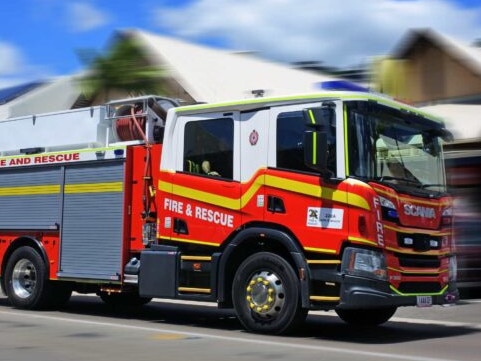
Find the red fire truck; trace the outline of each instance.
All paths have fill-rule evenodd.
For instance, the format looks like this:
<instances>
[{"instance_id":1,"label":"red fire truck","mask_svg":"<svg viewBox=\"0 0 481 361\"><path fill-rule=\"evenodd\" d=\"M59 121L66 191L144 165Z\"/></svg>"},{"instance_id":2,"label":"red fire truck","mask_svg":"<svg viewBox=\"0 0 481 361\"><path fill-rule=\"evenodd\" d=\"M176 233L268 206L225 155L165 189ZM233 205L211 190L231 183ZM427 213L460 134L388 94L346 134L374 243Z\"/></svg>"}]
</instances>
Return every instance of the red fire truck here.
<instances>
[{"instance_id":1,"label":"red fire truck","mask_svg":"<svg viewBox=\"0 0 481 361\"><path fill-rule=\"evenodd\" d=\"M67 302L72 292L95 293L110 304L142 305L155 298L216 302L221 308L233 308L243 326L252 332L283 333L302 323L309 310L335 310L344 322L374 326L388 321L399 306L429 306L455 303L459 296L456 286L456 261L452 246L452 200L447 193L442 151L443 140L450 136L440 120L411 107L371 93L342 91L330 91L313 94L180 106L174 100L153 96L114 101L102 106L8 119L0 122L0 238L1 286L13 307L31 309L58 307Z\"/></svg>"}]
</instances>

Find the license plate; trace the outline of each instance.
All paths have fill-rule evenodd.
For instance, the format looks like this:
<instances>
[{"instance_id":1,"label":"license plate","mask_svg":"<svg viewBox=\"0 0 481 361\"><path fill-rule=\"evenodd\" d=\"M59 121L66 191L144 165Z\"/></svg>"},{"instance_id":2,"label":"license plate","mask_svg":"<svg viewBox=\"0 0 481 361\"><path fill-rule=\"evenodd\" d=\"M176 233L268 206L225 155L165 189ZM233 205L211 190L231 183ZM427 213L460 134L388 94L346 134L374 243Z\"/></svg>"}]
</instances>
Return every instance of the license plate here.
<instances>
[{"instance_id":1,"label":"license plate","mask_svg":"<svg viewBox=\"0 0 481 361\"><path fill-rule=\"evenodd\" d=\"M431 307L432 305L432 296L417 296L417 306L420 307Z\"/></svg>"}]
</instances>

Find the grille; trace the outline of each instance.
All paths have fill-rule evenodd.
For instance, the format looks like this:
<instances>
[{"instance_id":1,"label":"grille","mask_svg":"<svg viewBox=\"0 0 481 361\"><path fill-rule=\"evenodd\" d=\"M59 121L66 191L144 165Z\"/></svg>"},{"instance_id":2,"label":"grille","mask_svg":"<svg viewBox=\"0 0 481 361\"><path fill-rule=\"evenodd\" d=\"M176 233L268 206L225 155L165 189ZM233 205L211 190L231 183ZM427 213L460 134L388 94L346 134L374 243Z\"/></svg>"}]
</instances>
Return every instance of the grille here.
<instances>
[{"instance_id":1,"label":"grille","mask_svg":"<svg viewBox=\"0 0 481 361\"><path fill-rule=\"evenodd\" d=\"M397 258L398 256L400 266L404 267L423 268L440 268L441 262L439 258L432 256L417 256L401 254L396 254Z\"/></svg>"}]
</instances>

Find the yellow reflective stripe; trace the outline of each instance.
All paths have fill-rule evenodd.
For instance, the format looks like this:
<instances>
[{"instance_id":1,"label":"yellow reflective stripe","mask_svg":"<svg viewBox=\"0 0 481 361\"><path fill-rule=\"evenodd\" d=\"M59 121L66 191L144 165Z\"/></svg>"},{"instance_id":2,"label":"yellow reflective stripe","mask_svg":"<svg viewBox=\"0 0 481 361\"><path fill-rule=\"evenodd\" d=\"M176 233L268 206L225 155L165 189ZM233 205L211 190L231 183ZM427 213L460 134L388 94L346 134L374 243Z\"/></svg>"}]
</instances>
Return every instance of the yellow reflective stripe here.
<instances>
[{"instance_id":1,"label":"yellow reflective stripe","mask_svg":"<svg viewBox=\"0 0 481 361\"><path fill-rule=\"evenodd\" d=\"M348 240L353 242L355 243L359 243L366 244L374 246L378 246L378 244L377 243L367 239L363 238L356 237L350 236L349 235Z\"/></svg>"},{"instance_id":2,"label":"yellow reflective stripe","mask_svg":"<svg viewBox=\"0 0 481 361\"><path fill-rule=\"evenodd\" d=\"M211 204L230 209L236 210L240 209L239 203L239 199L235 199L208 192L198 190L188 187L172 184L172 193L179 196L200 201ZM163 183L162 186L162 190L166 190L164 188L170 189L170 185Z\"/></svg>"},{"instance_id":3,"label":"yellow reflective stripe","mask_svg":"<svg viewBox=\"0 0 481 361\"><path fill-rule=\"evenodd\" d=\"M71 184L65 185L64 193L68 194L79 193L91 193L114 192L121 192L123 189L123 182L107 182L103 183L77 184ZM44 185L40 186L31 186L9 187L0 188L0 196L17 196L40 195L56 194L60 193L61 185Z\"/></svg>"},{"instance_id":4,"label":"yellow reflective stripe","mask_svg":"<svg viewBox=\"0 0 481 361\"><path fill-rule=\"evenodd\" d=\"M178 287L178 291L180 292L189 293L198 293L207 294L211 293L211 289L207 288L201 288L183 287Z\"/></svg>"},{"instance_id":5,"label":"yellow reflective stripe","mask_svg":"<svg viewBox=\"0 0 481 361\"><path fill-rule=\"evenodd\" d=\"M93 193L116 192L121 192L123 189L123 182L106 182L102 183L97 183L75 184L69 184L65 185L65 190L63 191L67 194L88 193Z\"/></svg>"},{"instance_id":6,"label":"yellow reflective stripe","mask_svg":"<svg viewBox=\"0 0 481 361\"><path fill-rule=\"evenodd\" d=\"M212 257L210 256L197 256L181 255L181 260L184 261L211 261L212 259Z\"/></svg>"},{"instance_id":7,"label":"yellow reflective stripe","mask_svg":"<svg viewBox=\"0 0 481 361\"><path fill-rule=\"evenodd\" d=\"M263 185L263 181L264 175L260 175L262 176L258 176L252 184L244 193L241 197L240 208L243 208L254 196Z\"/></svg>"},{"instance_id":8,"label":"yellow reflective stripe","mask_svg":"<svg viewBox=\"0 0 481 361\"><path fill-rule=\"evenodd\" d=\"M421 109L414 107L371 93L345 92L335 92L325 92L305 94L290 96L284 96L265 98L257 98L234 101L228 101L224 102L190 105L174 108L173 111L179 115L194 111L197 113L202 110L205 111L216 111L225 108L230 108L230 110L243 110L258 107L263 105L272 106L278 104L292 104L292 102L307 101L321 101L327 99L339 99L343 101L356 100L366 101L373 100L380 104L385 105L398 110L406 110L410 112L430 119L442 125L444 121L439 117L421 110Z\"/></svg>"},{"instance_id":9,"label":"yellow reflective stripe","mask_svg":"<svg viewBox=\"0 0 481 361\"><path fill-rule=\"evenodd\" d=\"M340 297L338 296L310 296L309 299L313 301L317 301L332 302L339 301L340 299Z\"/></svg>"},{"instance_id":10,"label":"yellow reflective stripe","mask_svg":"<svg viewBox=\"0 0 481 361\"><path fill-rule=\"evenodd\" d=\"M307 263L310 264L315 264L328 265L337 264L341 264L341 261L339 260L307 260Z\"/></svg>"},{"instance_id":11,"label":"yellow reflective stripe","mask_svg":"<svg viewBox=\"0 0 481 361\"><path fill-rule=\"evenodd\" d=\"M336 250L332 249L319 248L309 247L305 247L303 248L307 251L321 253L335 254L337 253Z\"/></svg>"},{"instance_id":12,"label":"yellow reflective stripe","mask_svg":"<svg viewBox=\"0 0 481 361\"><path fill-rule=\"evenodd\" d=\"M437 271L419 270L403 270L391 267L386 267L390 270L404 274L435 274L437 275L443 273L448 272L448 269L442 269Z\"/></svg>"},{"instance_id":13,"label":"yellow reflective stripe","mask_svg":"<svg viewBox=\"0 0 481 361\"><path fill-rule=\"evenodd\" d=\"M443 289L442 288L439 292L423 293L404 293L396 289L394 286L390 285L390 289L397 294L401 296L436 296L441 295L447 290L448 286L447 284Z\"/></svg>"},{"instance_id":14,"label":"yellow reflective stripe","mask_svg":"<svg viewBox=\"0 0 481 361\"><path fill-rule=\"evenodd\" d=\"M391 192L380 189L373 187L373 188L376 192L376 193L388 196L404 202L409 203L421 204L431 206L438 206L440 202L434 201L425 200L417 199L413 200L413 199L401 196L396 195ZM441 203L442 206L452 206L452 202L449 198Z\"/></svg>"},{"instance_id":15,"label":"yellow reflective stripe","mask_svg":"<svg viewBox=\"0 0 481 361\"><path fill-rule=\"evenodd\" d=\"M195 244L211 246L219 247L219 244L217 243L203 241L197 240L188 239L172 237L173 238L163 237L157 237L164 240L170 241L170 240L179 242Z\"/></svg>"},{"instance_id":16,"label":"yellow reflective stripe","mask_svg":"<svg viewBox=\"0 0 481 361\"><path fill-rule=\"evenodd\" d=\"M280 189L288 190L289 191L319 198L332 200L339 203L347 204L368 210L370 210L370 206L366 199L356 194L325 187L321 187L318 185L310 184L302 182L269 175L266 175L265 181L266 185Z\"/></svg>"},{"instance_id":17,"label":"yellow reflective stripe","mask_svg":"<svg viewBox=\"0 0 481 361\"><path fill-rule=\"evenodd\" d=\"M348 136L348 125L347 112L347 108L345 104L343 106L343 111L344 131L344 144L345 164L345 169L346 175L350 175L349 162L349 157Z\"/></svg>"},{"instance_id":18,"label":"yellow reflective stripe","mask_svg":"<svg viewBox=\"0 0 481 361\"><path fill-rule=\"evenodd\" d=\"M393 252L404 254L412 254L419 255L419 252L413 250L397 248L390 247L386 247L386 250ZM445 251L431 250L429 251L425 251L421 254L432 256L430 255L438 256L442 256L447 255L451 252L449 251Z\"/></svg>"},{"instance_id":19,"label":"yellow reflective stripe","mask_svg":"<svg viewBox=\"0 0 481 361\"><path fill-rule=\"evenodd\" d=\"M0 188L0 196L16 196L33 195L37 195L56 194L60 193L60 185L43 185L39 186L28 186L10 187L6 187Z\"/></svg>"},{"instance_id":20,"label":"yellow reflective stripe","mask_svg":"<svg viewBox=\"0 0 481 361\"><path fill-rule=\"evenodd\" d=\"M369 210L371 210L367 200L360 196L355 194L303 182L292 180L270 175L260 175L244 193L240 198L231 198L208 192L202 191L189 187L182 186L165 182L159 181L158 188L162 191L183 197L207 203L232 210L239 210L247 204L257 192L262 185L261 177L265 177L265 185L271 187L288 191L294 193L301 194L318 198L331 200L337 202Z\"/></svg>"},{"instance_id":21,"label":"yellow reflective stripe","mask_svg":"<svg viewBox=\"0 0 481 361\"><path fill-rule=\"evenodd\" d=\"M317 133L314 131L312 134L313 138L312 147L312 156L313 164L317 164ZM308 111L309 117L311 121L311 124L315 124L315 118L311 108Z\"/></svg>"},{"instance_id":22,"label":"yellow reflective stripe","mask_svg":"<svg viewBox=\"0 0 481 361\"><path fill-rule=\"evenodd\" d=\"M384 229L388 229L396 232L409 233L418 233L427 235L432 236L447 236L452 235L452 231L447 231L427 230L423 230L418 228L400 227L387 225L383 225Z\"/></svg>"}]
</instances>

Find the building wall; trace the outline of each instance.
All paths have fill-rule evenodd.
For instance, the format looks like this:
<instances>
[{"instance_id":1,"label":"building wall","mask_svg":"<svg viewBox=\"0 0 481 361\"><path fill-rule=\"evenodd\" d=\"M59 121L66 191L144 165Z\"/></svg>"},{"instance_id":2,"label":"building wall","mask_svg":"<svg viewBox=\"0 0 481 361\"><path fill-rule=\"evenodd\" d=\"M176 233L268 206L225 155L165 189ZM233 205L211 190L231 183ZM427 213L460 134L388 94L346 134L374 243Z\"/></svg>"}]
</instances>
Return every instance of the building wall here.
<instances>
[{"instance_id":1,"label":"building wall","mask_svg":"<svg viewBox=\"0 0 481 361\"><path fill-rule=\"evenodd\" d=\"M413 48L408 57L408 61L406 75L406 81L409 100L415 103L427 103L440 100L464 97L481 94L481 74L476 74L466 67L461 60L454 58L452 55L428 42L420 41Z\"/></svg>"}]
</instances>

